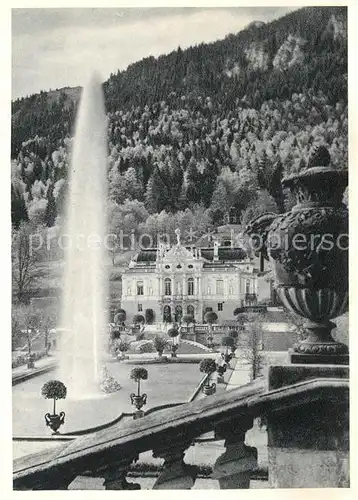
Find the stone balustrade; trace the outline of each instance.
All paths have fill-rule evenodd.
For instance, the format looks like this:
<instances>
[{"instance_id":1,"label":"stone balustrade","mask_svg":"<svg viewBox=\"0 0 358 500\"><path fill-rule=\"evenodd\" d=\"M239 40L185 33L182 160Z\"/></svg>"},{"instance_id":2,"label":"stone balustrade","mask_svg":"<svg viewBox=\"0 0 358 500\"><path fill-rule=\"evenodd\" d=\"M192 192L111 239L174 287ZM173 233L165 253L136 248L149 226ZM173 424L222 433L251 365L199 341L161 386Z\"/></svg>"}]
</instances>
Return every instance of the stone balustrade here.
<instances>
[{"instance_id":1,"label":"stone balustrade","mask_svg":"<svg viewBox=\"0 0 358 500\"><path fill-rule=\"evenodd\" d=\"M217 479L221 489L236 488L244 489L250 487L250 476L257 466L257 449L245 444L246 433L252 426L255 418L264 416L268 423L269 448L278 461L269 461L269 480L274 487L282 487L280 481L289 488L291 475L296 475L295 486L300 485L300 459L303 449L308 459L315 451L313 438L316 433L321 458L319 476L325 478L324 486L337 486L329 482L330 472L327 468L332 467L340 460L339 486L348 486L347 455L348 420L344 416L344 408L348 408L349 384L346 372L335 373L331 377L304 378L300 382L269 389L263 380L258 380L244 386L175 407L148 414L144 418L128 422L127 427L115 426L76 439L70 443L56 449L23 457L14 461L13 484L15 490L46 490L67 489L76 476L85 475L104 478L105 489L139 489L139 484L127 482L126 475L133 461L137 461L141 453L152 450L153 456L163 459L163 467L154 485L154 489L191 489L195 483L197 472L195 466L185 463L185 451L201 436L213 431L216 438L225 440L222 454L216 461L211 478ZM306 420L302 424L311 440L308 446L302 433L298 442L287 422L287 415L296 415L295 422L306 415ZM320 432L318 422L326 416L322 414L322 407L326 413L329 408L335 408L330 423L330 437ZM282 447L297 452L297 459L291 463L293 470L280 467L280 460L290 455L282 452ZM306 480L305 487L317 486L311 472L311 482ZM315 424L310 429L310 420ZM307 470L307 459L303 465ZM284 435L278 433L281 427ZM283 476L278 482L277 475ZM328 455L331 461L325 461Z\"/></svg>"}]
</instances>

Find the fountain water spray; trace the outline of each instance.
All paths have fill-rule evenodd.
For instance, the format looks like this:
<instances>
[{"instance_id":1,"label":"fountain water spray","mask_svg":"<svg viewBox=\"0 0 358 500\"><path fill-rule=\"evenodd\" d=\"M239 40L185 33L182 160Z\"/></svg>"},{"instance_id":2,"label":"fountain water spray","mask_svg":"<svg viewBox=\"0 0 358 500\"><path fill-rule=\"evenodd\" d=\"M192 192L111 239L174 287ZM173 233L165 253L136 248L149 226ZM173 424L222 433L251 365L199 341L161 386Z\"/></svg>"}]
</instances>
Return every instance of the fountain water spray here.
<instances>
[{"instance_id":1,"label":"fountain water spray","mask_svg":"<svg viewBox=\"0 0 358 500\"><path fill-rule=\"evenodd\" d=\"M69 191L67 200L65 265L64 274L61 325L64 329L60 343L60 378L67 384L69 397L78 398L88 397L99 393L100 360L106 336L107 321L106 312L107 282L104 243L106 232L107 162L107 121L105 113L103 92L99 77L94 74L83 91L77 120L71 167L69 178Z\"/></svg>"}]
</instances>

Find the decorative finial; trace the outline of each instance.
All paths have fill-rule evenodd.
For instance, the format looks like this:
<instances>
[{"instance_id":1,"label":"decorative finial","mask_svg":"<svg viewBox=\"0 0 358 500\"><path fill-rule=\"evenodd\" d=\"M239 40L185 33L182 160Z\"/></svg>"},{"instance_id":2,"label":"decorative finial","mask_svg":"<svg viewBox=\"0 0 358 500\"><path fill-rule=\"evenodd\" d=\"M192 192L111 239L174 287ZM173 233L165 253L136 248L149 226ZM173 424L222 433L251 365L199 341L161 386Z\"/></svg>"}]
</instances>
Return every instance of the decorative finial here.
<instances>
[{"instance_id":1,"label":"decorative finial","mask_svg":"<svg viewBox=\"0 0 358 500\"><path fill-rule=\"evenodd\" d=\"M177 239L177 245L180 245L180 238L181 232L179 228L178 227L175 231L175 232Z\"/></svg>"}]
</instances>

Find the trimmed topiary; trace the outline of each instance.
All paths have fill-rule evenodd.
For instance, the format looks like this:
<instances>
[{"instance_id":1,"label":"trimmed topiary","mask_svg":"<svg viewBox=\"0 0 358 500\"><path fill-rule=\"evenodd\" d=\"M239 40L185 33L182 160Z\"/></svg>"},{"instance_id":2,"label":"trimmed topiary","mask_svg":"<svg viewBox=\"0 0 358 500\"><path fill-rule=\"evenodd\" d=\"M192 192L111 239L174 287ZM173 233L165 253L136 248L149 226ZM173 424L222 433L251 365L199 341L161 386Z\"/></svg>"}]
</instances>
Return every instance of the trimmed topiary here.
<instances>
[{"instance_id":1,"label":"trimmed topiary","mask_svg":"<svg viewBox=\"0 0 358 500\"><path fill-rule=\"evenodd\" d=\"M188 325L194 322L194 317L190 314L185 314L182 319L182 322L187 324Z\"/></svg>"},{"instance_id":2,"label":"trimmed topiary","mask_svg":"<svg viewBox=\"0 0 358 500\"><path fill-rule=\"evenodd\" d=\"M167 333L169 337L174 338L178 336L179 335L179 331L177 327L172 327L168 329Z\"/></svg>"},{"instance_id":3,"label":"trimmed topiary","mask_svg":"<svg viewBox=\"0 0 358 500\"><path fill-rule=\"evenodd\" d=\"M132 369L130 374L130 378L138 382L138 381L143 380L147 380L148 378L148 371L144 368L140 367L136 367Z\"/></svg>"},{"instance_id":4,"label":"trimmed topiary","mask_svg":"<svg viewBox=\"0 0 358 500\"><path fill-rule=\"evenodd\" d=\"M133 316L133 322L135 325L139 324L143 324L145 323L145 319L143 315L137 314Z\"/></svg>"},{"instance_id":5,"label":"trimmed topiary","mask_svg":"<svg viewBox=\"0 0 358 500\"><path fill-rule=\"evenodd\" d=\"M53 415L57 414L56 413L56 400L65 399L67 394L67 389L65 385L62 381L56 380L50 380L44 384L41 390L42 396L47 399L53 399L54 402L53 407Z\"/></svg>"},{"instance_id":6,"label":"trimmed topiary","mask_svg":"<svg viewBox=\"0 0 358 500\"><path fill-rule=\"evenodd\" d=\"M117 325L123 325L126 320L126 314L124 310L119 311L114 317L114 323Z\"/></svg>"},{"instance_id":7,"label":"trimmed topiary","mask_svg":"<svg viewBox=\"0 0 358 500\"><path fill-rule=\"evenodd\" d=\"M204 317L205 321L210 325L211 325L217 321L218 319L218 318L217 314L213 311L207 311Z\"/></svg>"},{"instance_id":8,"label":"trimmed topiary","mask_svg":"<svg viewBox=\"0 0 358 500\"><path fill-rule=\"evenodd\" d=\"M234 345L234 339L230 336L224 336L222 339L221 344L222 346L229 347L233 347Z\"/></svg>"},{"instance_id":9,"label":"trimmed topiary","mask_svg":"<svg viewBox=\"0 0 358 500\"><path fill-rule=\"evenodd\" d=\"M207 374L211 374L215 372L216 370L216 364L214 360L210 358L206 358L201 361L199 366L200 372L206 373Z\"/></svg>"}]
</instances>

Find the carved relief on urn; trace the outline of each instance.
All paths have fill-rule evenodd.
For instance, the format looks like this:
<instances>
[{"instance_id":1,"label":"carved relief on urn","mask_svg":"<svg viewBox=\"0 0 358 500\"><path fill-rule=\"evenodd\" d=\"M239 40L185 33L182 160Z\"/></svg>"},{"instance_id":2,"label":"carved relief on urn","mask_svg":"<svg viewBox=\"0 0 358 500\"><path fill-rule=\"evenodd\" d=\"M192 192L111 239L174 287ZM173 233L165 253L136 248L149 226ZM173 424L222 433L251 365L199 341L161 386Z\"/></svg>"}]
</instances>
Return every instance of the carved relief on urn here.
<instances>
[{"instance_id":1,"label":"carved relief on urn","mask_svg":"<svg viewBox=\"0 0 358 500\"><path fill-rule=\"evenodd\" d=\"M346 345L335 341L330 334L335 325L330 320L343 314L348 308L348 209L342 202L343 195L348 183L348 171L330 168L330 158L327 149L321 146L316 151L311 158L307 167L282 179L282 186L291 190L298 202L289 212L282 214L265 214L250 222L246 231L256 246L271 263L277 292L284 305L290 310L306 319L308 338L294 346L291 358L292 362L315 363L348 363L348 349Z\"/></svg>"}]
</instances>

